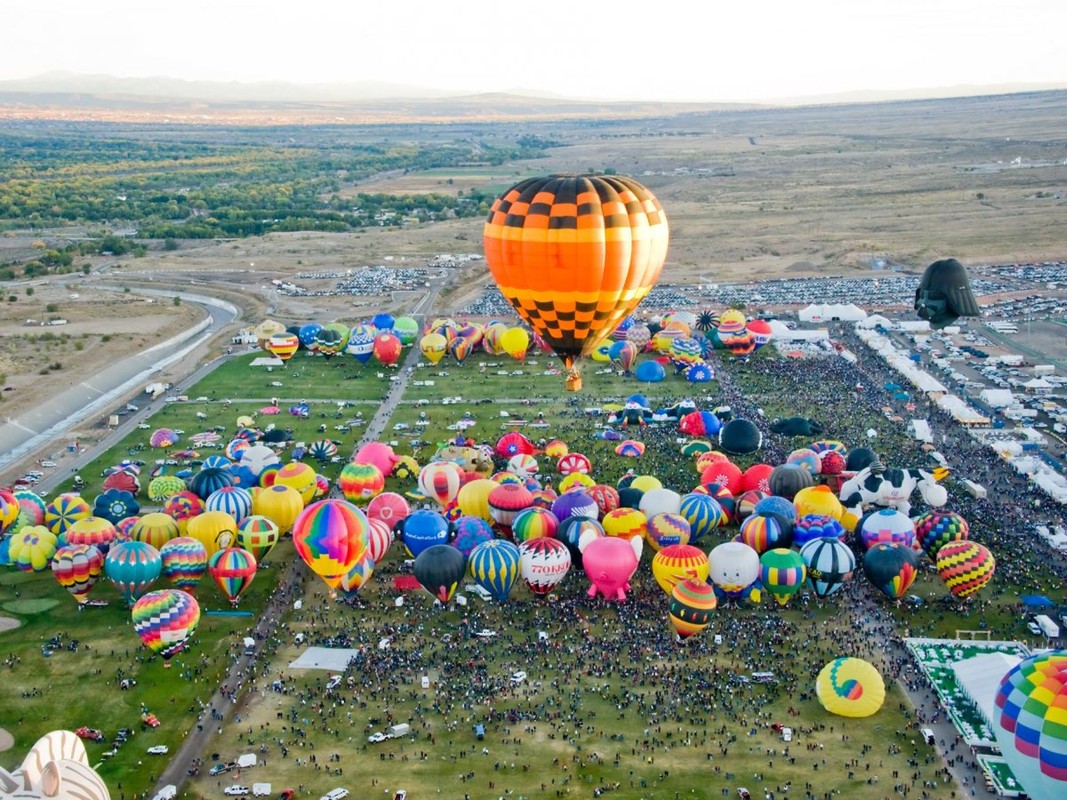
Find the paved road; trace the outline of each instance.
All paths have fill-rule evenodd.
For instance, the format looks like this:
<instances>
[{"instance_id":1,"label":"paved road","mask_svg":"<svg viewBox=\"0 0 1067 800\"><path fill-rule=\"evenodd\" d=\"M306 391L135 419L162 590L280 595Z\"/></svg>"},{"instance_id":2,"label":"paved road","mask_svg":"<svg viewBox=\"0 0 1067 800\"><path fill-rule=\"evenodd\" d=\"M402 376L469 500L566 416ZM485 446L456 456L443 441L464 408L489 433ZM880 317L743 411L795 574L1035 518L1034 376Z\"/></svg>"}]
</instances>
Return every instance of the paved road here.
<instances>
[{"instance_id":1,"label":"paved road","mask_svg":"<svg viewBox=\"0 0 1067 800\"><path fill-rule=\"evenodd\" d=\"M92 415L100 413L131 391L152 379L161 370L194 352L237 317L238 310L228 303L200 295L181 294L183 301L201 306L209 317L178 336L113 364L94 376L53 397L43 398L39 405L16 419L6 418L0 428L0 468L17 462L35 450ZM174 292L139 290L139 293L173 296Z\"/></svg>"}]
</instances>

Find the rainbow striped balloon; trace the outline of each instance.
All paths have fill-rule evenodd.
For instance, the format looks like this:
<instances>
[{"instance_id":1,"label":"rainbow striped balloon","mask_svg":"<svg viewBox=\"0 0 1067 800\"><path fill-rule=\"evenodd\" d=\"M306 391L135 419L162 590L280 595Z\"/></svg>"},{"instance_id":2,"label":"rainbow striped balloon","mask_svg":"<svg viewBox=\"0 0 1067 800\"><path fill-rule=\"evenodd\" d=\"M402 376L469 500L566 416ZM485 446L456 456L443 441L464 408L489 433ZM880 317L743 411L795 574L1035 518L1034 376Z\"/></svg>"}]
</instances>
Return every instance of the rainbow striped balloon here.
<instances>
[{"instance_id":1,"label":"rainbow striped balloon","mask_svg":"<svg viewBox=\"0 0 1067 800\"><path fill-rule=\"evenodd\" d=\"M167 514L157 512L144 515L129 528L130 539L143 542L161 550L167 542L179 536L179 528L177 522Z\"/></svg>"},{"instance_id":2,"label":"rainbow striped balloon","mask_svg":"<svg viewBox=\"0 0 1067 800\"><path fill-rule=\"evenodd\" d=\"M200 618L200 609L196 599L186 592L176 589L167 589L147 593L134 604L131 614L134 627L144 645L167 661L184 648L196 629Z\"/></svg>"},{"instance_id":3,"label":"rainbow striped balloon","mask_svg":"<svg viewBox=\"0 0 1067 800\"><path fill-rule=\"evenodd\" d=\"M239 547L228 547L213 554L208 563L208 571L214 581L232 605L236 606L240 597L253 581L257 570L257 564L255 558L250 552Z\"/></svg>"},{"instance_id":4,"label":"rainbow striped balloon","mask_svg":"<svg viewBox=\"0 0 1067 800\"><path fill-rule=\"evenodd\" d=\"M86 544L69 544L55 551L51 564L53 574L58 583L70 593L80 605L87 601L89 593L103 571L104 557L95 546Z\"/></svg>"},{"instance_id":5,"label":"rainbow striped balloon","mask_svg":"<svg viewBox=\"0 0 1067 800\"><path fill-rule=\"evenodd\" d=\"M313 502L300 513L292 527L292 539L297 552L305 562L332 589L337 587L342 579L363 556L369 546L369 522L360 509L348 502L334 499Z\"/></svg>"},{"instance_id":6,"label":"rainbow striped balloon","mask_svg":"<svg viewBox=\"0 0 1067 800\"><path fill-rule=\"evenodd\" d=\"M536 507L529 507L519 512L513 519L511 528L514 541L519 544L536 538L553 537L558 527L558 520L550 510Z\"/></svg>"},{"instance_id":7,"label":"rainbow striped balloon","mask_svg":"<svg viewBox=\"0 0 1067 800\"><path fill-rule=\"evenodd\" d=\"M166 542L160 550L162 565L161 574L177 588L191 589L196 587L207 569L208 558L205 546L198 540L191 537L177 537Z\"/></svg>"},{"instance_id":8,"label":"rainbow striped balloon","mask_svg":"<svg viewBox=\"0 0 1067 800\"><path fill-rule=\"evenodd\" d=\"M653 556L651 567L656 582L667 595L671 596L676 586L681 582L688 579L706 581L709 575L710 567L708 556L696 546L680 543L664 547Z\"/></svg>"},{"instance_id":9,"label":"rainbow striped balloon","mask_svg":"<svg viewBox=\"0 0 1067 800\"><path fill-rule=\"evenodd\" d=\"M375 564L369 549L360 560L341 578L339 586L346 595L351 597L356 595L362 587L369 582L374 572Z\"/></svg>"}]
</instances>

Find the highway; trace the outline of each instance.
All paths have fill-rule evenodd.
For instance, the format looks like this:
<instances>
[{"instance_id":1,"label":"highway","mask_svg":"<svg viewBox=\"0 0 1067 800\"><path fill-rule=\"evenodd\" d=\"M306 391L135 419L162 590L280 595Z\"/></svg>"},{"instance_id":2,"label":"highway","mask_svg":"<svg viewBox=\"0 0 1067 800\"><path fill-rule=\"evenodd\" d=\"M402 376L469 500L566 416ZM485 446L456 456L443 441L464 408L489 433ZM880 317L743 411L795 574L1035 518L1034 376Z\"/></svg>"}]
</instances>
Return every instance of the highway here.
<instances>
[{"instance_id":1,"label":"highway","mask_svg":"<svg viewBox=\"0 0 1067 800\"><path fill-rule=\"evenodd\" d=\"M48 442L91 416L102 412L125 395L149 382L160 371L195 352L238 316L238 310L231 304L201 295L180 293L181 300L204 308L208 317L176 337L114 363L94 376L53 397L43 398L41 403L16 419L6 417L0 427L0 469L17 462ZM171 298L174 291L137 290L141 293Z\"/></svg>"}]
</instances>

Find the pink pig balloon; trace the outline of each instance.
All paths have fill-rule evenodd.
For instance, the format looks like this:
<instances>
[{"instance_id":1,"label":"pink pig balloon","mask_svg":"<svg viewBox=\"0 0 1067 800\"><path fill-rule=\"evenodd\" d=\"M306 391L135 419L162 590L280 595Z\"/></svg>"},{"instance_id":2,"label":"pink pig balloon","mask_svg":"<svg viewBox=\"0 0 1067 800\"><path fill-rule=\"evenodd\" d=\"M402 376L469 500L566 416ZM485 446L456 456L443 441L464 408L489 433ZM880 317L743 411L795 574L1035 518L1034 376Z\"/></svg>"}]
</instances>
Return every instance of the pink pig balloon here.
<instances>
[{"instance_id":1,"label":"pink pig balloon","mask_svg":"<svg viewBox=\"0 0 1067 800\"><path fill-rule=\"evenodd\" d=\"M622 601L626 599L626 591L630 589L629 581L637 569L644 540L640 536L629 539L599 536L595 531L582 536L579 542L582 558L583 567L592 584L588 592L589 597L595 597L599 592L607 599Z\"/></svg>"},{"instance_id":2,"label":"pink pig balloon","mask_svg":"<svg viewBox=\"0 0 1067 800\"><path fill-rule=\"evenodd\" d=\"M372 442L361 447L352 459L352 463L374 465L381 471L383 476L389 476L399 458L394 452L390 445L380 442Z\"/></svg>"}]
</instances>

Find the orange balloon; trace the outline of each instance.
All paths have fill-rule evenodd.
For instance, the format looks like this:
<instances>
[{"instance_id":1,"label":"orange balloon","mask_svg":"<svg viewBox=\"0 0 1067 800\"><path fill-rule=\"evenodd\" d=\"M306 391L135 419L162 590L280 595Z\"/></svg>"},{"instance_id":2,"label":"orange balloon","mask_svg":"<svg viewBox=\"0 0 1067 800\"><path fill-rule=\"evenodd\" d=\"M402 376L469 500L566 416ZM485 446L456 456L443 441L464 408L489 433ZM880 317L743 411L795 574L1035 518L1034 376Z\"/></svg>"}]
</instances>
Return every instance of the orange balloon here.
<instances>
[{"instance_id":1,"label":"orange balloon","mask_svg":"<svg viewBox=\"0 0 1067 800\"><path fill-rule=\"evenodd\" d=\"M592 352L634 309L657 281L666 257L669 237L667 218L656 197L638 182L622 176L554 176L527 179L513 186L495 200L483 233L486 260L499 289L524 321L546 342L576 378L575 360Z\"/></svg>"}]
</instances>

